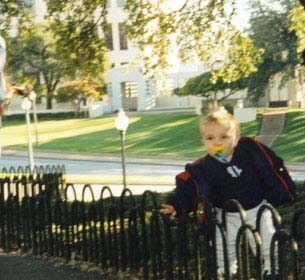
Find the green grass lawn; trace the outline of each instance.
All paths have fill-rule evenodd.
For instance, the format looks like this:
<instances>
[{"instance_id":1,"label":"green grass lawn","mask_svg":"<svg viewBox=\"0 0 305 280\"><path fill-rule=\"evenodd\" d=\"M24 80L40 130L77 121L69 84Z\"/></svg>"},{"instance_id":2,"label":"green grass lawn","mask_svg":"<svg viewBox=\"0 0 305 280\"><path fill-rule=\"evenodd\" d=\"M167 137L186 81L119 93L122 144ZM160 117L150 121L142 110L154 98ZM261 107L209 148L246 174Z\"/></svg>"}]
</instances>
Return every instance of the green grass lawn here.
<instances>
[{"instance_id":1,"label":"green grass lawn","mask_svg":"<svg viewBox=\"0 0 305 280\"><path fill-rule=\"evenodd\" d=\"M305 162L305 110L298 110L296 111L288 111L286 114L286 121L284 129L279 137L271 147L282 157L287 161Z\"/></svg>"},{"instance_id":2,"label":"green grass lawn","mask_svg":"<svg viewBox=\"0 0 305 280\"><path fill-rule=\"evenodd\" d=\"M206 153L201 143L198 128L199 117L192 115L165 115L138 115L130 115L130 124L126 136L127 155L153 156L160 157L174 157L194 159ZM39 121L38 128L40 149L96 153L120 153L120 140L118 131L114 127L115 116L106 116L96 119L79 119L49 120ZM305 110L295 111L288 110L286 124L282 134L272 147L275 151L287 161L294 161L305 162ZM26 126L23 121L4 121L1 140L4 147L10 147L27 148ZM116 183L121 182L121 178L110 174L97 176L67 174L67 178L69 182L94 183ZM151 184L174 184L174 178L153 178L133 176L127 176L127 183L145 182ZM242 136L256 136L260 126L260 120L241 124ZM33 140L35 143L35 134L33 130Z\"/></svg>"},{"instance_id":3,"label":"green grass lawn","mask_svg":"<svg viewBox=\"0 0 305 280\"><path fill-rule=\"evenodd\" d=\"M178 157L196 158L205 152L200 139L198 128L199 117L192 115L139 115L129 116L130 124L126 136L126 152L131 155ZM38 125L39 143L39 148L43 149L98 153L120 153L120 140L118 131L114 128L114 122L115 116L107 116L97 119L76 119L44 121L39 121ZM2 142L4 147L21 147L26 148L27 144L26 128L24 122L20 121L5 121L2 133ZM242 135L255 136L260 126L260 121L254 121L242 125ZM35 134L33 130L33 140L35 143Z\"/></svg>"}]
</instances>

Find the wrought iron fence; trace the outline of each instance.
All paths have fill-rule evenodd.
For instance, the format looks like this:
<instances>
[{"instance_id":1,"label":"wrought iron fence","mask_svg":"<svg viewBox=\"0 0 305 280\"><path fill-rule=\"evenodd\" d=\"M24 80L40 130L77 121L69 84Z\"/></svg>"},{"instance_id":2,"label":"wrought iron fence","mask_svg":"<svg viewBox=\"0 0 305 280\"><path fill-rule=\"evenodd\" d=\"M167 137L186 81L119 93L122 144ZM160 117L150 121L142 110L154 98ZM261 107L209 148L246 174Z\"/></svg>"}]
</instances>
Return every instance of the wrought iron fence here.
<instances>
[{"instance_id":1,"label":"wrought iron fence","mask_svg":"<svg viewBox=\"0 0 305 280\"><path fill-rule=\"evenodd\" d=\"M33 172L31 172L29 166L24 167L20 166L16 168L12 167L8 168L2 168L0 174L0 194L3 199L7 199L8 195L15 196L21 198L28 195L30 197L40 194L45 193L50 196L56 195L56 196L63 192L65 183L65 165L51 165L39 166L35 165Z\"/></svg>"},{"instance_id":2,"label":"wrought iron fence","mask_svg":"<svg viewBox=\"0 0 305 280\"><path fill-rule=\"evenodd\" d=\"M175 218L160 214L159 207L158 195L147 190L140 196L133 196L129 189L125 189L119 198L114 197L110 188L106 186L101 189L100 197L95 199L91 185L84 185L82 192L82 200L76 200L76 190L73 184L67 184L61 198L59 188L54 186L54 181L63 183L58 178L50 181L43 175L34 179L27 176L24 183L22 172L16 172L20 175L16 181L15 172L10 171L11 176L1 179L0 208L0 245L5 251L20 250L38 255L58 256L69 260L73 259L78 260L89 261L107 270L111 270L115 272L130 272L142 279L164 279L168 280L177 279L217 279L217 258L214 232L217 227L222 234L223 241L226 245L226 229L224 220L220 221L213 219L212 227L207 234L202 234L200 220L200 209L191 214ZM262 211L271 211L276 225L276 231L273 238L271 254L272 258L273 268L279 265L279 279L305 279L304 267L305 261L304 247L305 231L304 224L305 208L296 210L292 219L292 224L288 230L283 228L278 212L270 205L264 205L258 213L258 221ZM239 267L237 275L233 276L228 273L228 257L225 248L224 253L226 268L225 279L263 279L261 248L261 242L259 232L259 222L256 228L243 223L238 232L236 245ZM21 186L37 184L45 186L39 191L33 191L20 193L19 178ZM246 236L253 235L255 242L255 251L253 254L249 248ZM85 191L92 194L92 202L84 202ZM278 258L275 258L275 247L278 247ZM68 197L68 193L73 193L74 197ZM244 210L240 208L241 217ZM16 189L12 191L12 184ZM57 190L51 192L47 189Z\"/></svg>"}]
</instances>

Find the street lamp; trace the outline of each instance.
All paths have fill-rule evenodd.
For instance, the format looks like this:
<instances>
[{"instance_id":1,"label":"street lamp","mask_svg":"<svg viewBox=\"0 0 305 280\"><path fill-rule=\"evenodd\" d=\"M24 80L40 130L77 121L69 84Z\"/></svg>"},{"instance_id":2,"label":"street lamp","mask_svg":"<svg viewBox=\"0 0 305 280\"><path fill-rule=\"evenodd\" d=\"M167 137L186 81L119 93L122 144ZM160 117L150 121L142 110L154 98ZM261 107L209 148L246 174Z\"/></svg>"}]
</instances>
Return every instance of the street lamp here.
<instances>
[{"instance_id":1,"label":"street lamp","mask_svg":"<svg viewBox=\"0 0 305 280\"><path fill-rule=\"evenodd\" d=\"M6 54L7 56L6 48L6 44L4 39L0 34L0 132L1 134L2 123L2 116L4 112L4 103L3 101L5 97L6 91L6 83L4 75L4 68L6 61ZM2 144L0 141L0 155L1 157L2 151ZM0 140L1 140L1 135L0 136Z\"/></svg>"},{"instance_id":2,"label":"street lamp","mask_svg":"<svg viewBox=\"0 0 305 280\"><path fill-rule=\"evenodd\" d=\"M28 97L24 97L21 103L21 106L24 111L25 111L26 125L27 130L28 146L28 147L29 166L31 174L33 173L34 169L34 163L33 152L32 141L30 125L30 111L32 104Z\"/></svg>"},{"instance_id":3,"label":"street lamp","mask_svg":"<svg viewBox=\"0 0 305 280\"><path fill-rule=\"evenodd\" d=\"M115 125L117 129L120 133L121 145L122 166L123 178L123 188L126 189L126 180L125 161L125 134L129 124L129 120L126 114L123 110L120 110L116 119L115 120Z\"/></svg>"},{"instance_id":4,"label":"street lamp","mask_svg":"<svg viewBox=\"0 0 305 280\"><path fill-rule=\"evenodd\" d=\"M37 127L38 121L37 117L36 104L36 99L37 93L36 95L35 91L31 91L29 95L29 98L32 103L33 109L34 122L35 138L36 142L36 146L37 148L39 144L38 141L38 131Z\"/></svg>"}]
</instances>

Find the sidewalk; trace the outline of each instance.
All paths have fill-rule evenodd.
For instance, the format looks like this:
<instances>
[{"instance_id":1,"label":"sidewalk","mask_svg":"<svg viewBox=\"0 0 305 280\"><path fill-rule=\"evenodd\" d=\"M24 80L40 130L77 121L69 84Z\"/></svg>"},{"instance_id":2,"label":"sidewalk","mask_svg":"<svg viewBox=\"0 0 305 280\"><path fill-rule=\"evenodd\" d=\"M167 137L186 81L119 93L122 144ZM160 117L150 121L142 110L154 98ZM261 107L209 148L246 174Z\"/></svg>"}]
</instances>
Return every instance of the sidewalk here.
<instances>
[{"instance_id":1,"label":"sidewalk","mask_svg":"<svg viewBox=\"0 0 305 280\"><path fill-rule=\"evenodd\" d=\"M113 154L79 153L63 151L44 150L34 149L35 158L50 159L62 159L82 161L105 162L110 162L121 163L121 155ZM126 163L149 164L153 164L161 166L184 166L186 163L194 161L194 158L176 158L145 156L132 156L128 155L125 159ZM15 156L19 156L28 157L28 152L23 149L3 149L2 154L5 155ZM305 162L285 162L287 167L294 171L305 171Z\"/></svg>"},{"instance_id":2,"label":"sidewalk","mask_svg":"<svg viewBox=\"0 0 305 280\"><path fill-rule=\"evenodd\" d=\"M48 260L44 260L32 257L22 256L17 255L10 253L8 254L0 254L0 280L77 280L103 280L102 276L96 272L81 271L78 269L74 269L65 265L53 264Z\"/></svg>"},{"instance_id":3,"label":"sidewalk","mask_svg":"<svg viewBox=\"0 0 305 280\"><path fill-rule=\"evenodd\" d=\"M281 133L285 125L285 108L269 108L267 112L263 115L262 124L261 129L260 127L259 135L255 138L259 141L269 147L270 147L277 138ZM285 164L290 170L297 171L304 171L305 173L305 162L285 162Z\"/></svg>"},{"instance_id":4,"label":"sidewalk","mask_svg":"<svg viewBox=\"0 0 305 280\"><path fill-rule=\"evenodd\" d=\"M271 146L276 139L281 133L284 127L285 123L285 109L281 108L269 108L268 112L263 115L262 125L260 129L259 134L256 138L256 139L264 144L269 147Z\"/></svg>"},{"instance_id":5,"label":"sidewalk","mask_svg":"<svg viewBox=\"0 0 305 280\"><path fill-rule=\"evenodd\" d=\"M100 153L102 154L95 153L73 152L62 151L50 150L46 150L34 149L35 158L52 159L62 159L63 157L67 160L92 161L101 162L121 162L121 154L110 154ZM126 158L126 163L138 163L147 164L166 165L179 166L183 165L187 162L193 161L193 158L174 158L155 156L135 156L129 155ZM15 156L19 156L28 157L28 151L24 149L15 149L5 148L1 151L3 155Z\"/></svg>"}]
</instances>

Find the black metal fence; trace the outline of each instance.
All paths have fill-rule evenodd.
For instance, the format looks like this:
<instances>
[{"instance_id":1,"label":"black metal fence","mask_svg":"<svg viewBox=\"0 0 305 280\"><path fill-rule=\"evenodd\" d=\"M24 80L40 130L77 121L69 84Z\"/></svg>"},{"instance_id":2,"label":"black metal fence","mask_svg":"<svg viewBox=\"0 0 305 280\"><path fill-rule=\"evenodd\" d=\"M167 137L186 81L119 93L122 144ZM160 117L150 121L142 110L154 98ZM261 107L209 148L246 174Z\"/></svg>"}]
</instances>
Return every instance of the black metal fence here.
<instances>
[{"instance_id":1,"label":"black metal fence","mask_svg":"<svg viewBox=\"0 0 305 280\"><path fill-rule=\"evenodd\" d=\"M9 172L1 179L0 208L0 247L7 251L20 250L38 255L57 256L62 258L89 261L98 265L108 271L132 273L142 279L217 279L217 262L215 240L215 227L221 231L224 245L226 241L226 230L223 221L214 220L208 234L202 234L200 223L200 209L195 213L177 218L160 215L159 208L158 194L146 191L140 196L133 196L129 189L124 190L119 198L113 197L111 190L107 185L101 189L100 196L96 201L91 185L85 185L82 190L82 201L75 200L77 189L71 184L67 184L63 190L63 168L48 169L53 176L46 176L44 172L34 177L24 176L22 172ZM279 266L280 279L305 279L304 267L305 261L304 247L305 231L305 209L297 209L292 218L292 223L288 230L283 228L279 214L270 204L259 209L258 217L264 211L271 211L276 227L271 250L273 267ZM238 232L237 241L237 258L239 262L239 269L237 275L233 276L226 272L225 279L263 279L261 245L259 229L243 223ZM256 246L256 254L250 251L246 237L253 234ZM92 202L84 202L85 191L92 194ZM226 250L224 250L225 267L228 273L228 258ZM274 258L275 247L278 247L278 259ZM67 197L71 192L75 197ZM240 209L241 218L244 210ZM237 202L231 202L239 206Z\"/></svg>"},{"instance_id":2,"label":"black metal fence","mask_svg":"<svg viewBox=\"0 0 305 280\"><path fill-rule=\"evenodd\" d=\"M46 194L46 192L48 196L59 196L63 191L65 184L65 165L53 165L39 166L35 165L33 172L31 172L29 166L24 167L20 166L16 168L12 167L8 168L2 168L0 174L0 194L2 199L6 199L8 195L13 196L20 198L27 196L31 197L40 194Z\"/></svg>"}]
</instances>

